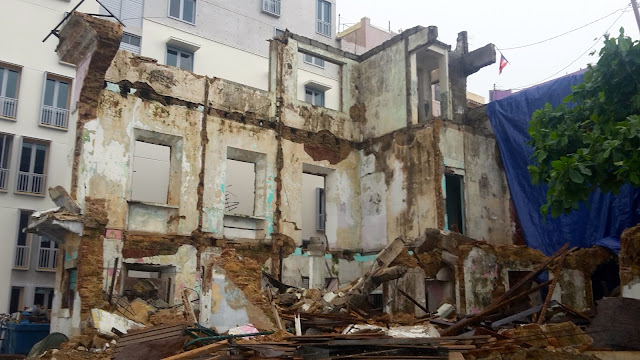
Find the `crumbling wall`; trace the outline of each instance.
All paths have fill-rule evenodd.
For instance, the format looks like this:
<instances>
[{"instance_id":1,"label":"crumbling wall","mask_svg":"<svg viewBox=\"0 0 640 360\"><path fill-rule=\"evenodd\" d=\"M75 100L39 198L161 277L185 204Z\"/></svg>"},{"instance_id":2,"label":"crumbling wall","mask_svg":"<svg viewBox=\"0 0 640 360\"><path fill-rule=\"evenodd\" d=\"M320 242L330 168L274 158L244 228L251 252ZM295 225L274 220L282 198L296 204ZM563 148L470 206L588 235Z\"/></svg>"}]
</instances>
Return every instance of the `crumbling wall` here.
<instances>
[{"instance_id":1,"label":"crumbling wall","mask_svg":"<svg viewBox=\"0 0 640 360\"><path fill-rule=\"evenodd\" d=\"M112 84L102 91L95 118L86 122L82 134L83 150L80 162L82 170L78 176L80 204L86 196L99 198L105 196L110 228L127 230L127 226L137 231L153 231L149 224L157 225L166 232L189 234L197 228L199 211L196 207L198 179L194 174L199 174L201 150L200 129L203 116L202 111L189 101L196 101L194 93L204 91L205 82L181 70L142 61L128 52L120 51L106 77ZM165 207L131 203L131 182L133 150L136 139L172 146L172 161L179 162L178 171L172 171L169 188L168 204L174 206L173 210ZM166 135L173 136L173 143L167 143ZM191 86L182 88L186 83Z\"/></svg>"},{"instance_id":2,"label":"crumbling wall","mask_svg":"<svg viewBox=\"0 0 640 360\"><path fill-rule=\"evenodd\" d=\"M302 201L302 176L303 172L325 175L326 217L326 234L329 248L333 251L351 249L359 249L361 245L361 216L360 190L359 173L360 159L356 150L348 149L338 152L342 155L337 158L327 156L337 149L331 147L331 143L326 145L320 144L310 147L306 144L284 139L281 146L285 157L280 174L282 181L282 197L279 206L281 216L279 232L293 239L298 247L302 244L302 213L305 205Z\"/></svg>"},{"instance_id":3,"label":"crumbling wall","mask_svg":"<svg viewBox=\"0 0 640 360\"><path fill-rule=\"evenodd\" d=\"M406 78L407 66L405 60L406 55L405 41L398 41L384 50L370 56L360 64L360 86L359 101L365 105L367 112L367 121L364 125L363 133L365 139L374 138L407 126L407 100Z\"/></svg>"},{"instance_id":4,"label":"crumbling wall","mask_svg":"<svg viewBox=\"0 0 640 360\"><path fill-rule=\"evenodd\" d=\"M367 251L379 250L391 240L402 236L409 240L419 237L427 227L436 228L443 226L443 205L441 194L442 167L438 145L439 121L430 126L425 124L415 127L403 129L368 142L364 145L362 178L361 183L363 216L363 235L362 246Z\"/></svg>"},{"instance_id":5,"label":"crumbling wall","mask_svg":"<svg viewBox=\"0 0 640 360\"><path fill-rule=\"evenodd\" d=\"M512 244L512 234L509 209L509 203L510 197L507 183L498 148L494 137L480 134L473 128L466 126L461 126L451 122L444 122L445 126L441 126L439 147L443 157L444 166L463 176L464 182L464 202L465 234L472 238L485 240L493 245Z\"/></svg>"},{"instance_id":6,"label":"crumbling wall","mask_svg":"<svg viewBox=\"0 0 640 360\"><path fill-rule=\"evenodd\" d=\"M274 130L267 128L262 128L258 125L250 122L244 123L228 120L218 115L209 116L207 130L209 143L207 149L205 171L202 231L213 233L216 238L223 238L224 229L223 224L225 209L225 191L226 187L225 178L227 163L227 158L229 147L264 156L264 166L256 167L256 171L265 172L260 175L256 174L256 200L261 204L256 204L254 210L254 217L263 219L265 223L260 225L266 227L265 237L269 238L273 231L273 215L276 208L275 184L274 180L277 172L276 158L277 154L277 143ZM265 181L257 181L261 178Z\"/></svg>"},{"instance_id":7,"label":"crumbling wall","mask_svg":"<svg viewBox=\"0 0 640 360\"><path fill-rule=\"evenodd\" d=\"M461 304L459 310L466 313L477 313L485 308L509 289L510 277L510 272L528 272L536 268L548 258L542 252L523 246L504 245L494 246L484 243L463 245L459 247L457 253L462 271L458 272L458 285L461 296L460 300ZM581 249L566 257L552 299L579 311L583 311L593 308L593 299L591 277L598 264L605 263L612 259L613 254L603 248L594 247L589 249ZM552 270L547 273L552 279ZM517 282L518 276L511 280ZM548 270L555 268L555 263Z\"/></svg>"},{"instance_id":8,"label":"crumbling wall","mask_svg":"<svg viewBox=\"0 0 640 360\"><path fill-rule=\"evenodd\" d=\"M350 112L351 105L356 103L357 94L356 87L351 81L358 79L358 70L355 61L326 51L303 44L301 46L309 47L327 57L328 60L341 65L340 76L340 90L341 105L339 111L323 107L314 106L298 99L298 75L299 47L298 41L288 37L284 42L273 40L271 44L272 59L274 63L277 80L275 86L276 96L280 100L278 112L283 125L289 127L317 133L327 131L339 138L351 141L358 141L362 139L360 118L356 112L353 121Z\"/></svg>"},{"instance_id":9,"label":"crumbling wall","mask_svg":"<svg viewBox=\"0 0 640 360\"><path fill-rule=\"evenodd\" d=\"M620 283L622 295L625 297L640 299L640 225L627 229L621 234L621 247L619 255L620 277Z\"/></svg>"}]
</instances>

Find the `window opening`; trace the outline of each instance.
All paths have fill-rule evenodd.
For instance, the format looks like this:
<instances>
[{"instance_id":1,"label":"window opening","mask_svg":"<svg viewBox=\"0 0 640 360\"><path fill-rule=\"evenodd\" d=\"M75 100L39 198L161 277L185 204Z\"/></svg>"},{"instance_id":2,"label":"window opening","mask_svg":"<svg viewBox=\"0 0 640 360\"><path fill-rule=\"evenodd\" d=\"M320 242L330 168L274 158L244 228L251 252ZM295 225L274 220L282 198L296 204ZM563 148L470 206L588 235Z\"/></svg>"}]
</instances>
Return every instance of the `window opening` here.
<instances>
[{"instance_id":1,"label":"window opening","mask_svg":"<svg viewBox=\"0 0 640 360\"><path fill-rule=\"evenodd\" d=\"M0 134L0 190L6 190L8 185L9 169L9 164L11 147L13 138L11 135L5 134Z\"/></svg>"},{"instance_id":2,"label":"window opening","mask_svg":"<svg viewBox=\"0 0 640 360\"><path fill-rule=\"evenodd\" d=\"M255 163L235 160L231 159L227 159L227 168L225 186L225 213L253 216L255 208L256 174Z\"/></svg>"},{"instance_id":3,"label":"window opening","mask_svg":"<svg viewBox=\"0 0 640 360\"><path fill-rule=\"evenodd\" d=\"M169 17L184 21L192 24L196 24L195 23L196 0L170 0L169 7Z\"/></svg>"},{"instance_id":4,"label":"window opening","mask_svg":"<svg viewBox=\"0 0 640 360\"><path fill-rule=\"evenodd\" d=\"M19 71L8 67L0 66L0 117L15 119L17 110L17 100L19 77Z\"/></svg>"},{"instance_id":5,"label":"window opening","mask_svg":"<svg viewBox=\"0 0 640 360\"><path fill-rule=\"evenodd\" d=\"M168 146L149 143L141 141L136 141L134 150L133 169L131 200L166 204L168 200L169 185L170 177L170 162L171 148Z\"/></svg>"},{"instance_id":6,"label":"window opening","mask_svg":"<svg viewBox=\"0 0 640 360\"><path fill-rule=\"evenodd\" d=\"M322 35L331 36L331 21L332 17L331 10L331 3L327 1L323 0L318 0L317 5L317 32Z\"/></svg>"},{"instance_id":7,"label":"window opening","mask_svg":"<svg viewBox=\"0 0 640 360\"><path fill-rule=\"evenodd\" d=\"M463 180L463 176L452 174L446 174L445 177L446 201L447 230L464 234L464 213Z\"/></svg>"}]
</instances>

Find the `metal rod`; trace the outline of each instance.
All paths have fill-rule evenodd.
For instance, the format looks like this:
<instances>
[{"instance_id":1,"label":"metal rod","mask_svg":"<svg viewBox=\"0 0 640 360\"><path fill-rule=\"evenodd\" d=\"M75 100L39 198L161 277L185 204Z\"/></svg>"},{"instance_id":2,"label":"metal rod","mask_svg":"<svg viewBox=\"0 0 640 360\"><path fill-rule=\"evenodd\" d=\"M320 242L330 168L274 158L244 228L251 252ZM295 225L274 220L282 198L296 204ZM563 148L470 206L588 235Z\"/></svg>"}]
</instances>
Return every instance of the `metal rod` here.
<instances>
[{"instance_id":1,"label":"metal rod","mask_svg":"<svg viewBox=\"0 0 640 360\"><path fill-rule=\"evenodd\" d=\"M58 29L68 18L85 0L81 0L70 12L65 15L65 16L48 35L44 38L42 42L45 42L52 34L58 37L59 36L55 33Z\"/></svg>"},{"instance_id":2,"label":"metal rod","mask_svg":"<svg viewBox=\"0 0 640 360\"><path fill-rule=\"evenodd\" d=\"M640 14L636 0L633 0L631 1L637 24L640 31Z\"/></svg>"},{"instance_id":3,"label":"metal rod","mask_svg":"<svg viewBox=\"0 0 640 360\"><path fill-rule=\"evenodd\" d=\"M126 27L126 25L117 17L105 6L99 1L101 0L96 0L96 2L100 5L114 18L124 27Z\"/></svg>"},{"instance_id":4,"label":"metal rod","mask_svg":"<svg viewBox=\"0 0 640 360\"><path fill-rule=\"evenodd\" d=\"M119 262L119 258L116 258L115 261L114 265L114 269L112 277L109 292L109 294L108 301L110 307L111 305L113 294L115 284L115 280L117 275L118 264Z\"/></svg>"}]
</instances>

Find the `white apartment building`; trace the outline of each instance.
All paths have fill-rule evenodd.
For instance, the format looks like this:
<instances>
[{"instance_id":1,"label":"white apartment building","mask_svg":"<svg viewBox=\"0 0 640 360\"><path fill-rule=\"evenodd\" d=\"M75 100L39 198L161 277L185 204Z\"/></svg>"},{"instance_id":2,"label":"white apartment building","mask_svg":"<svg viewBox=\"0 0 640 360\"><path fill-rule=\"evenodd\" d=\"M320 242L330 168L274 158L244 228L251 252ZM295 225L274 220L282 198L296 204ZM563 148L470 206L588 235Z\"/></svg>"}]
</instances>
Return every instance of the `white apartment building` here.
<instances>
[{"instance_id":1,"label":"white apartment building","mask_svg":"<svg viewBox=\"0 0 640 360\"><path fill-rule=\"evenodd\" d=\"M0 227L0 294L0 313L18 310L36 304L47 306L51 303L55 276L57 245L47 238L22 233L32 212L54 207L48 195L47 187L59 185L70 188L76 124L72 121L75 67L59 62L55 50L57 39L52 36L46 43L41 41L80 0L11 0L0 3L0 29L13 36L3 37L0 61ZM183 68L199 74L226 79L264 90L269 88L269 39L287 30L335 47L340 47L336 35L336 0L101 0L106 7L125 24L121 48L143 56L157 59L159 63ZM332 109L340 109L340 82L339 65L300 52L298 75L298 99ZM319 216L323 215L322 204L323 182L309 173L309 197L315 197ZM109 14L94 0L86 0L77 10L91 14ZM235 191L242 193L251 192L251 182L238 180ZM324 229L319 228L305 237L320 235ZM312 212L308 222L317 222Z\"/></svg>"},{"instance_id":2,"label":"white apartment building","mask_svg":"<svg viewBox=\"0 0 640 360\"><path fill-rule=\"evenodd\" d=\"M5 35L0 42L2 50L0 54L0 245L0 313L17 310L34 304L47 305L51 303L55 276L57 245L45 237L22 233L21 229L26 226L31 212L50 208L54 206L48 195L47 187L58 185L69 187L71 179L70 169L75 137L75 123L71 123L69 114L74 110L70 100L76 71L74 66L60 63L56 54L57 39L53 36L46 42L41 42L45 37L76 4L61 0L12 0L0 2L0 27ZM94 1L87 1L77 10L97 13L99 5Z\"/></svg>"}]
</instances>

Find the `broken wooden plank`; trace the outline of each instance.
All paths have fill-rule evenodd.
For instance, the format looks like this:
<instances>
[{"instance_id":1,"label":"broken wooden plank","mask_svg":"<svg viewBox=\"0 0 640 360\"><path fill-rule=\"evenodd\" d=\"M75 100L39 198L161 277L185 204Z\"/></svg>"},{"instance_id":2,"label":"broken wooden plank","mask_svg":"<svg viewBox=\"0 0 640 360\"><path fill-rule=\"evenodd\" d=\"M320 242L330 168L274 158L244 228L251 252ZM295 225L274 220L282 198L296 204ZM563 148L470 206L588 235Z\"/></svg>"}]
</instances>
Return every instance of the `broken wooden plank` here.
<instances>
[{"instance_id":1,"label":"broken wooden plank","mask_svg":"<svg viewBox=\"0 0 640 360\"><path fill-rule=\"evenodd\" d=\"M537 322L538 325L542 325L545 318L546 312L547 310L557 283L560 276L561 271L563 267L563 263L567 255L578 248L575 247L570 250L562 255L559 259L558 264L555 269L553 274L553 278L548 290L548 292L544 302L543 302Z\"/></svg>"},{"instance_id":2,"label":"broken wooden plank","mask_svg":"<svg viewBox=\"0 0 640 360\"><path fill-rule=\"evenodd\" d=\"M427 314L431 313L423 306L414 299L408 294L401 289L399 288L397 288L398 291L410 301L415 305L421 309L421 310Z\"/></svg>"},{"instance_id":3,"label":"broken wooden plank","mask_svg":"<svg viewBox=\"0 0 640 360\"><path fill-rule=\"evenodd\" d=\"M228 346L228 342L225 340L212 344L208 345L169 357L162 359L165 360L179 360L192 359L203 355L222 350Z\"/></svg>"},{"instance_id":4,"label":"broken wooden plank","mask_svg":"<svg viewBox=\"0 0 640 360\"><path fill-rule=\"evenodd\" d=\"M442 333L442 335L452 334L467 326L480 321L487 315L503 306L506 301L511 302L515 300L518 296L512 297L523 285L529 282L549 265L554 260L568 252L568 243L527 275L495 301L484 310L473 316L473 317L464 319L458 322L449 328L445 329Z\"/></svg>"},{"instance_id":5,"label":"broken wooden plank","mask_svg":"<svg viewBox=\"0 0 640 360\"><path fill-rule=\"evenodd\" d=\"M441 335L444 336L452 334L465 327L471 325L480 321L485 317L490 314L509 304L514 301L519 299L541 289L543 287L548 285L552 282L550 280L546 282L530 289L522 293L512 297L498 304L491 305L484 310L478 313L471 317L462 319L450 327L441 332Z\"/></svg>"},{"instance_id":6,"label":"broken wooden plank","mask_svg":"<svg viewBox=\"0 0 640 360\"><path fill-rule=\"evenodd\" d=\"M188 293L189 289L184 288L182 294L182 299L183 305L185 309L185 313L187 318L187 320L190 326L194 326L197 322L194 310L189 299Z\"/></svg>"},{"instance_id":7,"label":"broken wooden plank","mask_svg":"<svg viewBox=\"0 0 640 360\"><path fill-rule=\"evenodd\" d=\"M522 286L530 281L547 267L551 263L557 258L565 254L568 250L568 243L563 246L563 247L523 278L515 285L512 287L503 295L497 300L493 303L499 303L509 298L522 287Z\"/></svg>"}]
</instances>

